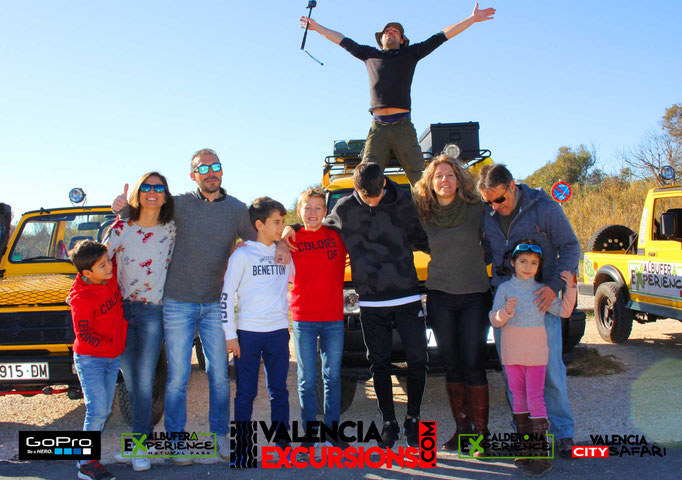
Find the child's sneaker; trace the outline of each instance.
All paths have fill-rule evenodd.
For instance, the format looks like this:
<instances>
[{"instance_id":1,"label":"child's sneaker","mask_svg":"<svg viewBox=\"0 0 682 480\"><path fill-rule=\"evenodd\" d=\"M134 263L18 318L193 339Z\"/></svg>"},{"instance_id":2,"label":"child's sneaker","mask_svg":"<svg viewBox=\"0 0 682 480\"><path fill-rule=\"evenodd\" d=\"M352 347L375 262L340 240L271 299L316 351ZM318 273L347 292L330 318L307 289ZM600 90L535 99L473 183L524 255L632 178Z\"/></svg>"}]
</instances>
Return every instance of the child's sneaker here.
<instances>
[{"instance_id":1,"label":"child's sneaker","mask_svg":"<svg viewBox=\"0 0 682 480\"><path fill-rule=\"evenodd\" d=\"M381 442L377 443L380 448L392 448L400 436L400 429L398 424L396 420L392 420L384 422L381 434Z\"/></svg>"},{"instance_id":2,"label":"child's sneaker","mask_svg":"<svg viewBox=\"0 0 682 480\"><path fill-rule=\"evenodd\" d=\"M134 471L145 471L151 469L151 460L147 457L136 457L132 459L132 466Z\"/></svg>"},{"instance_id":3,"label":"child's sneaker","mask_svg":"<svg viewBox=\"0 0 682 480\"><path fill-rule=\"evenodd\" d=\"M125 452L125 455L121 452L115 454L114 460L116 463L120 463L125 464L130 463L132 459L131 453L129 452Z\"/></svg>"},{"instance_id":4,"label":"child's sneaker","mask_svg":"<svg viewBox=\"0 0 682 480\"><path fill-rule=\"evenodd\" d=\"M82 480L94 479L95 480L115 480L115 477L102 466L99 461L93 460L88 463L84 464L80 466L78 474L78 478Z\"/></svg>"},{"instance_id":5,"label":"child's sneaker","mask_svg":"<svg viewBox=\"0 0 682 480\"><path fill-rule=\"evenodd\" d=\"M217 441L217 448L219 457L224 460L228 462L230 461L230 441L227 435L218 436Z\"/></svg>"},{"instance_id":6,"label":"child's sneaker","mask_svg":"<svg viewBox=\"0 0 682 480\"><path fill-rule=\"evenodd\" d=\"M416 417L408 419L406 417L404 424L404 433L406 437L406 441L408 446L418 448L419 446L419 419Z\"/></svg>"},{"instance_id":7,"label":"child's sneaker","mask_svg":"<svg viewBox=\"0 0 682 480\"><path fill-rule=\"evenodd\" d=\"M189 466L194 464L194 458L187 455L190 453L187 449L182 449L178 450L173 450L171 460L174 466Z\"/></svg>"}]
</instances>

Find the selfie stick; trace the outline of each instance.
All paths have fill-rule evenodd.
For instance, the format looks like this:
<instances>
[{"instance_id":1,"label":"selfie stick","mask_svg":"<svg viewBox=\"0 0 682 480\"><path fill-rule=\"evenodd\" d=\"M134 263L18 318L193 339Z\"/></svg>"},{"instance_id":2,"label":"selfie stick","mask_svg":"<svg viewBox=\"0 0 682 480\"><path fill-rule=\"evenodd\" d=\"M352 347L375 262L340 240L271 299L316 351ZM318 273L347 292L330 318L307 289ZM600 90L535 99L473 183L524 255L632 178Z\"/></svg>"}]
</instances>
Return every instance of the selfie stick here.
<instances>
[{"instance_id":1,"label":"selfie stick","mask_svg":"<svg viewBox=\"0 0 682 480\"><path fill-rule=\"evenodd\" d=\"M300 49L304 51L308 56L321 65L323 65L323 63L314 57L305 49L305 45L307 37L307 33L309 28L309 23L307 23L305 28L301 46ZM309 10L308 17L306 18L310 19L312 13L312 9L316 6L317 2L314 0L309 0L307 7Z\"/></svg>"}]
</instances>

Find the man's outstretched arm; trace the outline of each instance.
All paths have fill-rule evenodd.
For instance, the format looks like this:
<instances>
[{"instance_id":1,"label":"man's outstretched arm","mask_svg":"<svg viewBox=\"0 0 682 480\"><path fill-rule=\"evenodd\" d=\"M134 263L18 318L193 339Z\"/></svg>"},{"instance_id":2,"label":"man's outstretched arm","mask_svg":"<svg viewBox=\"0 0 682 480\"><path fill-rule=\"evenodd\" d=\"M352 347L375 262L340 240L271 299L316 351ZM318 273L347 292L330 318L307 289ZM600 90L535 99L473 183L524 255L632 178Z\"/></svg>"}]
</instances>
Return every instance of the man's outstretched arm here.
<instances>
[{"instance_id":1,"label":"man's outstretched arm","mask_svg":"<svg viewBox=\"0 0 682 480\"><path fill-rule=\"evenodd\" d=\"M493 16L497 11L493 8L488 8L481 10L478 8L478 4L477 2L471 15L465 19L455 24L449 26L442 30L448 39L449 39L457 35L465 30L475 23L494 19Z\"/></svg>"},{"instance_id":2,"label":"man's outstretched arm","mask_svg":"<svg viewBox=\"0 0 682 480\"><path fill-rule=\"evenodd\" d=\"M340 33L326 28L318 24L314 19L303 16L300 18L301 28L305 28L307 23L309 30L318 32L320 34L330 41L338 45L344 39L344 35Z\"/></svg>"}]
</instances>

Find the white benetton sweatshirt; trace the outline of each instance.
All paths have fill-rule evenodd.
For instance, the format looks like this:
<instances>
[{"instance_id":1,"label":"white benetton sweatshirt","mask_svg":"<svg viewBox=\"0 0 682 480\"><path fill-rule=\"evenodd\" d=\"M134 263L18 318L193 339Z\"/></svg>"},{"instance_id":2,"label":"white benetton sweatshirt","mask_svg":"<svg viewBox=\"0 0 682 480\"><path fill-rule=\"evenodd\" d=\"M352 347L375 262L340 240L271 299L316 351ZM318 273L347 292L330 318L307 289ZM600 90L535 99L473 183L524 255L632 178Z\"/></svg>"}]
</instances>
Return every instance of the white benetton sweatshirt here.
<instances>
[{"instance_id":1,"label":"white benetton sweatshirt","mask_svg":"<svg viewBox=\"0 0 682 480\"><path fill-rule=\"evenodd\" d=\"M289 327L288 312L288 285L291 269L290 265L275 265L276 244L268 246L256 241L247 241L245 247L237 248L229 259L220 301L222 324L227 341L237 337L236 329L255 332L269 332ZM235 304L238 299L238 314L235 322Z\"/></svg>"}]
</instances>

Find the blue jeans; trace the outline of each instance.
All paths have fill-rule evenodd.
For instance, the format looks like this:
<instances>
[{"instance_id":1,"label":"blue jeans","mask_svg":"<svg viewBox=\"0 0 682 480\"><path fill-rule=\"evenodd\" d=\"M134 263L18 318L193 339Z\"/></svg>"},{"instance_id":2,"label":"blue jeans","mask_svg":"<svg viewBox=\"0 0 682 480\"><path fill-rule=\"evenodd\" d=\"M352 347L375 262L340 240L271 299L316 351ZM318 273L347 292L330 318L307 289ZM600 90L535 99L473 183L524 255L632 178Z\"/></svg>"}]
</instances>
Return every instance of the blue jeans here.
<instances>
[{"instance_id":1,"label":"blue jeans","mask_svg":"<svg viewBox=\"0 0 682 480\"><path fill-rule=\"evenodd\" d=\"M80 382L84 397L86 412L83 429L85 431L102 431L112 408L116 385L120 364L120 357L112 358L95 357L88 355L80 355L74 352L74 363Z\"/></svg>"},{"instance_id":2,"label":"blue jeans","mask_svg":"<svg viewBox=\"0 0 682 480\"><path fill-rule=\"evenodd\" d=\"M545 324L548 340L549 356L545 380L544 396L550 423L549 433L554 434L556 441L563 438L572 438L574 434L574 421L571 411L567 392L566 369L562 357L562 342L561 319L554 315L547 313L545 317ZM501 333L499 328L494 328L494 336L498 355L501 359L500 348L500 337ZM513 404L511 392L507 386L507 394L511 404Z\"/></svg>"},{"instance_id":3,"label":"blue jeans","mask_svg":"<svg viewBox=\"0 0 682 480\"><path fill-rule=\"evenodd\" d=\"M124 300L123 305L124 316L128 324L128 330L125 350L121 357L121 369L132 404L133 412L133 433L150 435L153 431L154 425L152 415L152 393L156 368L163 340L163 312L162 305L158 305Z\"/></svg>"},{"instance_id":4,"label":"blue jeans","mask_svg":"<svg viewBox=\"0 0 682 480\"><path fill-rule=\"evenodd\" d=\"M271 413L271 423L283 423L288 429L289 419L289 402L286 382L288 373L289 361L289 334L288 329L280 329L275 331L265 332L237 331L241 356L235 359L236 388L234 421L247 421L251 420L254 401L257 395L261 358L265 369L266 383L270 399Z\"/></svg>"},{"instance_id":5,"label":"blue jeans","mask_svg":"<svg viewBox=\"0 0 682 480\"><path fill-rule=\"evenodd\" d=\"M219 302L202 304L177 301L165 296L163 304L164 330L168 363L168 376L165 401L165 431L176 433L184 431L186 420L186 402L187 388L191 372L191 359L195 330L198 330L206 362L206 371L209 382L209 419L210 431L221 437L228 433L230 412L229 408L230 386L227 374L227 353L225 337L221 322Z\"/></svg>"},{"instance_id":6,"label":"blue jeans","mask_svg":"<svg viewBox=\"0 0 682 480\"><path fill-rule=\"evenodd\" d=\"M324 423L331 426L333 421L340 421L340 408L341 378L340 371L343 352L344 334L344 321L323 321L319 322L301 321L293 321L293 332L297 363L298 389L303 423L316 420L317 410L317 395L316 391L318 344L319 339L322 374L324 385Z\"/></svg>"}]
</instances>

